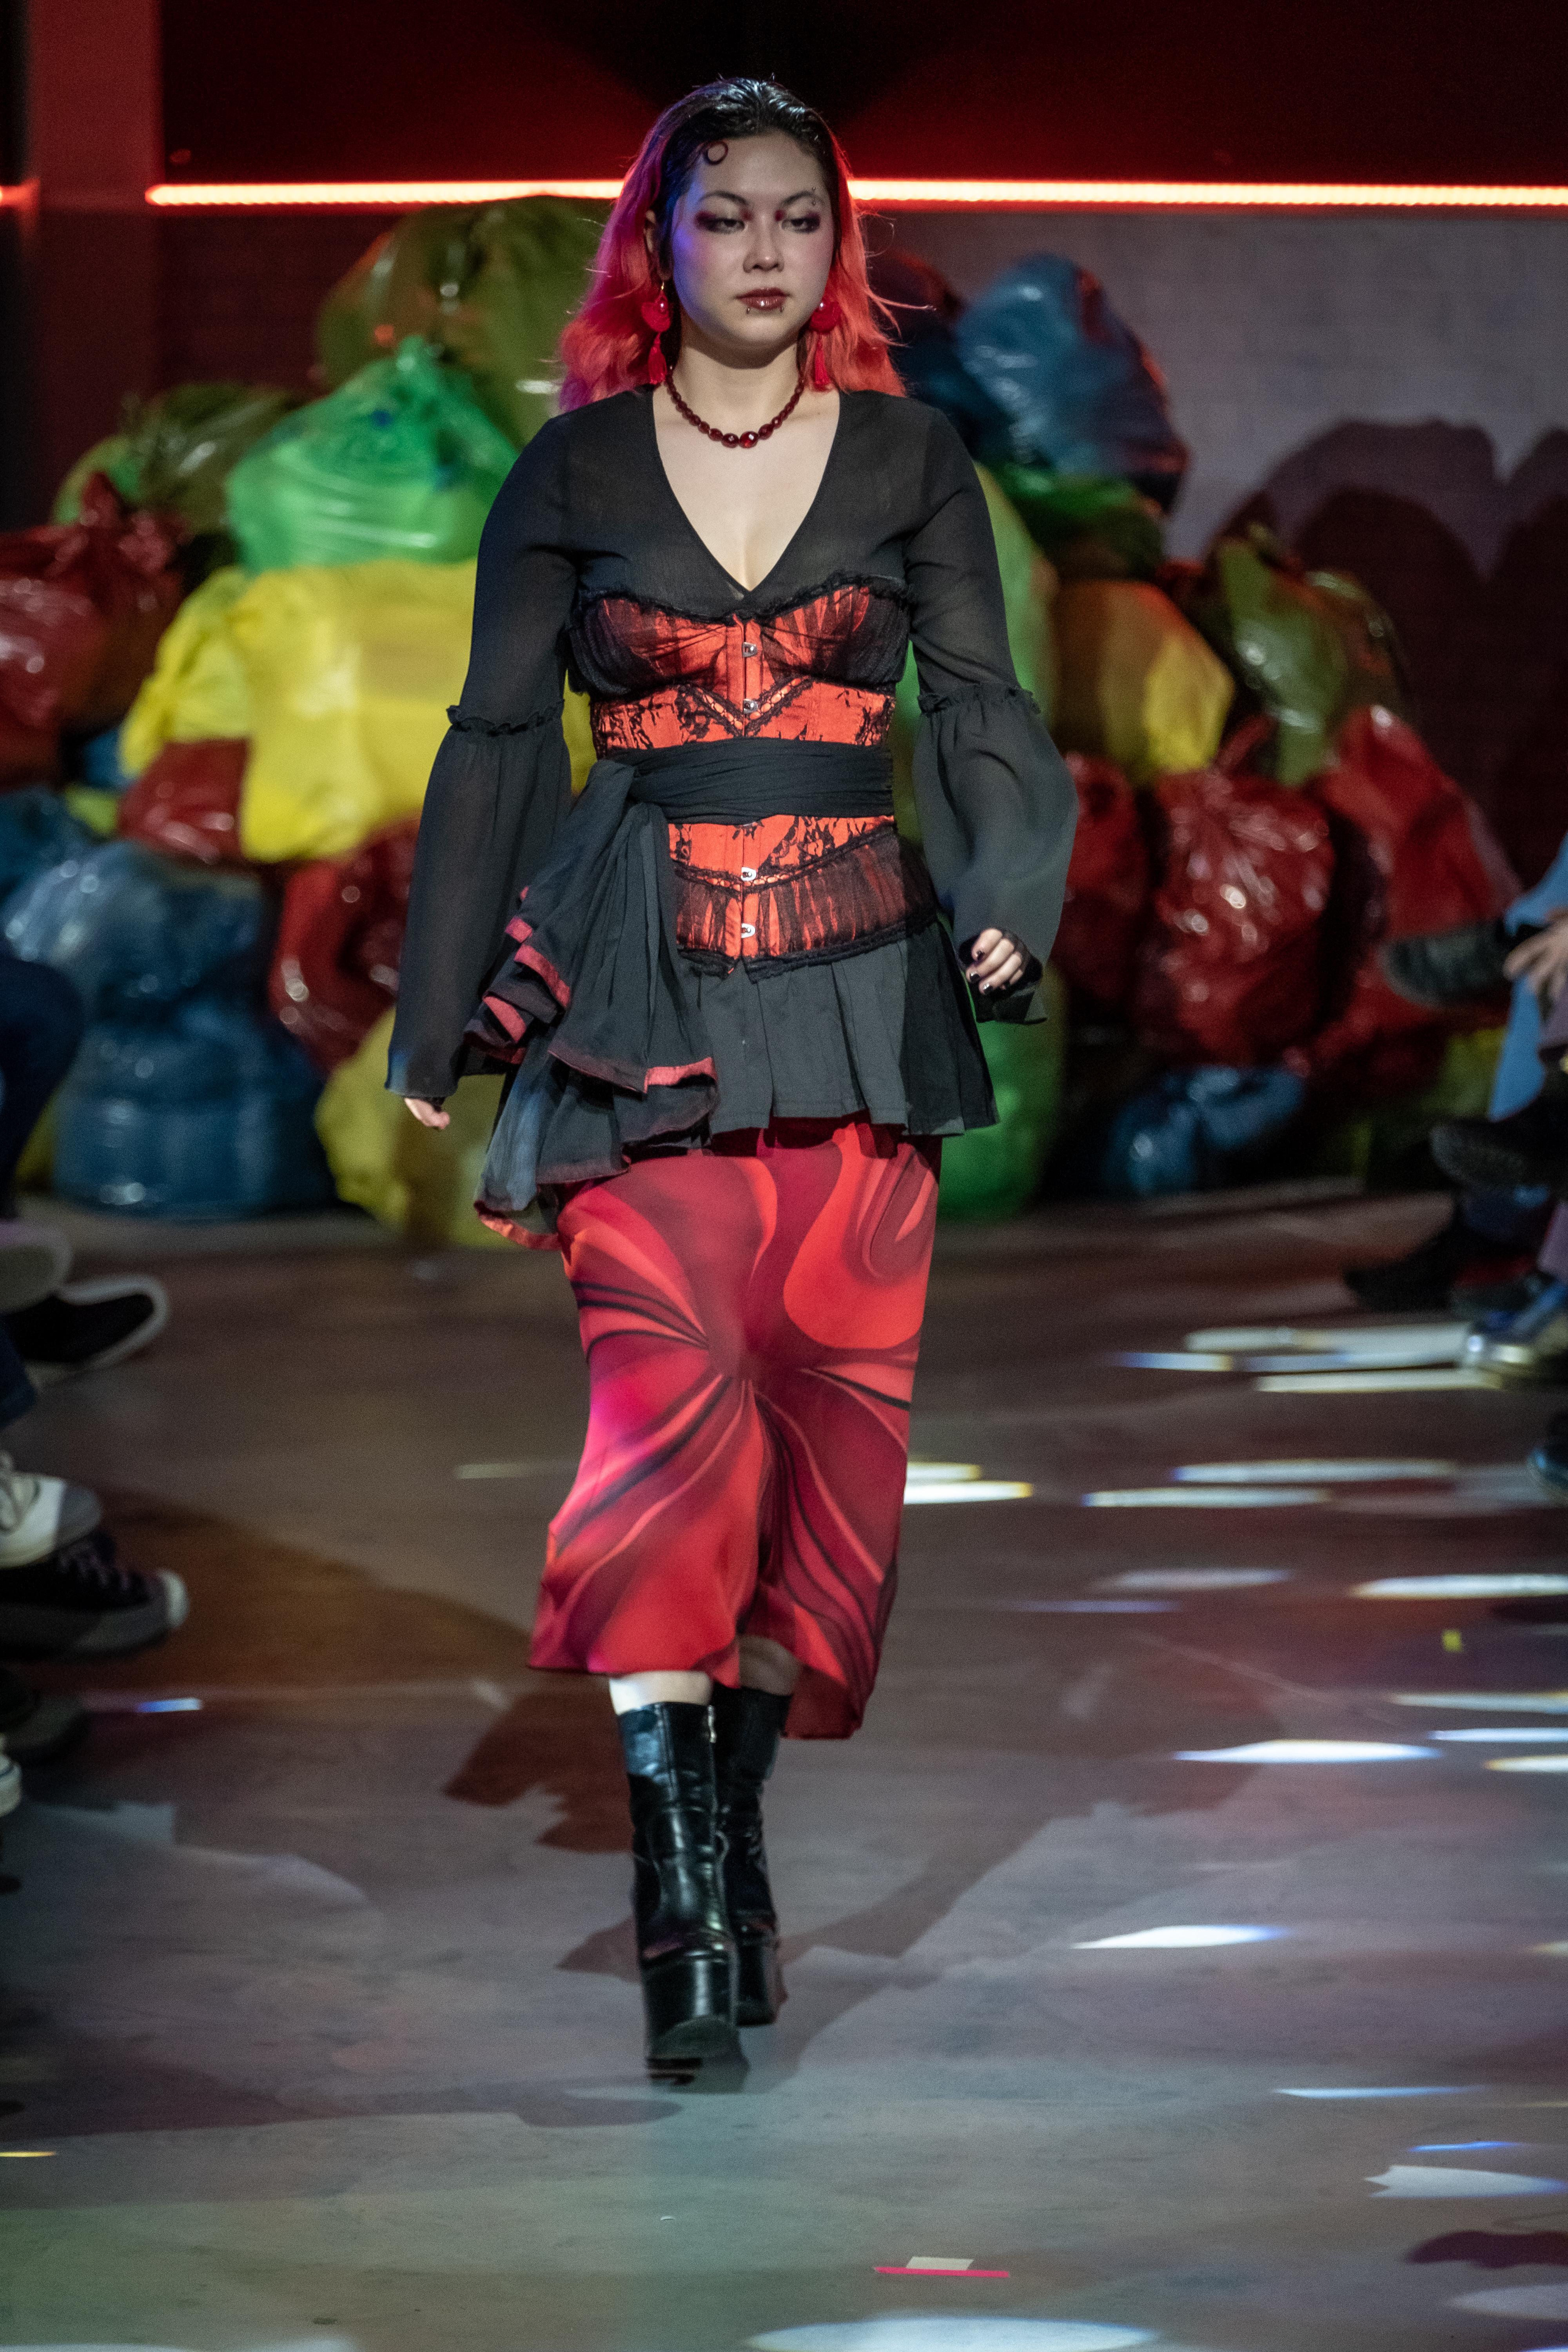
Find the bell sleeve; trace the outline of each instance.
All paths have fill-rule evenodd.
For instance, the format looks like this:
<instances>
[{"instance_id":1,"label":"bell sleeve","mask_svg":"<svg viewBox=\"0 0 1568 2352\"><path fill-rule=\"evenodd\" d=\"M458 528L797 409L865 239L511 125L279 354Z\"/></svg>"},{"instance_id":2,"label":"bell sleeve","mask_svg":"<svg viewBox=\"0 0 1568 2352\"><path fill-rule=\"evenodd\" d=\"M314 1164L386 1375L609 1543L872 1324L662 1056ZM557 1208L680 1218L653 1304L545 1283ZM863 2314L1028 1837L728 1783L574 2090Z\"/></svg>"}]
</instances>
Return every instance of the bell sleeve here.
<instances>
[{"instance_id":1,"label":"bell sleeve","mask_svg":"<svg viewBox=\"0 0 1568 2352\"><path fill-rule=\"evenodd\" d=\"M987 507L973 464L952 424L932 411L925 459L921 524L904 545L922 720L912 763L914 792L927 863L961 950L991 926L1012 935L1043 966L1049 956L1060 917L1077 814L1077 791L1031 698L1017 683L1009 651L1001 580ZM1005 1021L1038 1017L1033 980L976 1007Z\"/></svg>"},{"instance_id":2,"label":"bell sleeve","mask_svg":"<svg viewBox=\"0 0 1568 2352\"><path fill-rule=\"evenodd\" d=\"M570 759L562 731L566 629L577 572L565 543L562 426L546 425L520 457L490 510L479 550L471 656L460 701L448 711L449 728L436 758L421 814L389 1060L387 1088L396 1094L438 1099L451 1093L460 1076L486 1066L484 1054L463 1035L499 957L519 892L545 857L571 800Z\"/></svg>"}]
</instances>

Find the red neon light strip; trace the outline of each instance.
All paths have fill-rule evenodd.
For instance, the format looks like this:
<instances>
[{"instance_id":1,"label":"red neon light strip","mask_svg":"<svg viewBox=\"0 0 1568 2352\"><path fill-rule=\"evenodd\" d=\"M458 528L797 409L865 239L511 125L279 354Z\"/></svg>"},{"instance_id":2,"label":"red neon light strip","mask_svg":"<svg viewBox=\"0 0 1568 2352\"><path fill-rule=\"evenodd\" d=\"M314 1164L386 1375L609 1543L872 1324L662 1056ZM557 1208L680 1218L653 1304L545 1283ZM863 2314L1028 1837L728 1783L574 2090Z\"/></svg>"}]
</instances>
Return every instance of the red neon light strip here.
<instances>
[{"instance_id":1,"label":"red neon light strip","mask_svg":"<svg viewBox=\"0 0 1568 2352\"><path fill-rule=\"evenodd\" d=\"M851 184L857 198L872 205L924 209L1130 208L1184 209L1452 209L1568 211L1568 186L1348 183L1279 183L910 179L856 179ZM496 181L386 181L299 183L160 184L146 189L146 202L160 208L295 207L410 208L431 204L476 204L545 194L585 200L614 200L621 183L605 178Z\"/></svg>"}]
</instances>

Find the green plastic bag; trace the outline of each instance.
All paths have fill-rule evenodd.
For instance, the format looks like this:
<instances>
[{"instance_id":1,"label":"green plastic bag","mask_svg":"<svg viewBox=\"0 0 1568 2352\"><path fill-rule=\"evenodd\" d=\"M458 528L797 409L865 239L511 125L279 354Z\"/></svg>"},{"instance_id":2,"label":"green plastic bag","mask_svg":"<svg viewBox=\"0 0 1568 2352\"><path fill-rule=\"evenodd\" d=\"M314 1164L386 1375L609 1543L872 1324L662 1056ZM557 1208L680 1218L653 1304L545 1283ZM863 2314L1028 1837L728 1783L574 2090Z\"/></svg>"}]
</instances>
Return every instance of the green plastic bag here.
<instances>
[{"instance_id":1,"label":"green plastic bag","mask_svg":"<svg viewBox=\"0 0 1568 2352\"><path fill-rule=\"evenodd\" d=\"M996 479L1017 510L1037 545L1065 580L1114 578L1152 580L1164 561L1164 530L1160 508L1128 481L1116 477L1076 476L1006 461L995 467Z\"/></svg>"},{"instance_id":2,"label":"green plastic bag","mask_svg":"<svg viewBox=\"0 0 1568 2352\"><path fill-rule=\"evenodd\" d=\"M583 297L607 208L543 195L479 206L431 206L411 215L379 240L328 295L317 317L318 359L327 382L336 386L408 334L420 334L468 377L475 399L516 448L522 446L554 411L555 349L562 328Z\"/></svg>"},{"instance_id":3,"label":"green plastic bag","mask_svg":"<svg viewBox=\"0 0 1568 2352\"><path fill-rule=\"evenodd\" d=\"M245 566L253 572L310 565L340 565L389 558L452 564L473 558L488 511L514 459L513 446L475 402L461 376L441 366L421 338L409 337L392 358L373 362L335 393L289 416L240 462L228 479L228 519Z\"/></svg>"},{"instance_id":4,"label":"green plastic bag","mask_svg":"<svg viewBox=\"0 0 1568 2352\"><path fill-rule=\"evenodd\" d=\"M1387 617L1365 590L1346 575L1303 570L1264 527L1254 525L1244 538L1220 540L1211 553L1206 589L1196 600L1191 615L1231 669L1276 722L1276 740L1263 759L1281 784L1297 785L1329 765L1339 724L1356 708L1380 704L1403 719L1410 716L1396 640Z\"/></svg>"},{"instance_id":5,"label":"green plastic bag","mask_svg":"<svg viewBox=\"0 0 1568 2352\"><path fill-rule=\"evenodd\" d=\"M121 431L87 452L71 468L56 499L54 520L75 520L83 487L92 471L106 471L119 491L134 505L179 515L196 537L221 531L225 525L225 485L235 464L300 403L296 394L270 386L218 381L178 385L144 402L133 395L126 400Z\"/></svg>"},{"instance_id":6,"label":"green plastic bag","mask_svg":"<svg viewBox=\"0 0 1568 2352\"><path fill-rule=\"evenodd\" d=\"M952 1221L999 1222L1018 1214L1037 1197L1060 1126L1063 1070L1067 1034L1065 985L1054 969L1047 967L1042 990L1048 1018L1038 1024L984 1023L979 1028L999 1112L999 1125L943 1139L938 1215Z\"/></svg>"}]
</instances>

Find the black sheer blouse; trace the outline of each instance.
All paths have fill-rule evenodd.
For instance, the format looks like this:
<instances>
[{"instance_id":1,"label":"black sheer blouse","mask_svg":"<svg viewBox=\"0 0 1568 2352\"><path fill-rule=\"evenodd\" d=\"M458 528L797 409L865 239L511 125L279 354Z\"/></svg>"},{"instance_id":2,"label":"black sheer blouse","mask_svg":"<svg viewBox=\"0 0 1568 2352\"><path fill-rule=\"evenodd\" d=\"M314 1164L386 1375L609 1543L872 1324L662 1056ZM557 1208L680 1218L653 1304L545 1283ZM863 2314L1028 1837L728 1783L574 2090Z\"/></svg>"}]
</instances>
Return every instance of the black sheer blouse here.
<instances>
[{"instance_id":1,"label":"black sheer blouse","mask_svg":"<svg viewBox=\"0 0 1568 2352\"><path fill-rule=\"evenodd\" d=\"M839 422L821 486L805 519L767 578L748 593L717 563L676 500L658 454L650 392L639 389L548 423L520 457L495 503L480 545L470 667L451 730L438 752L422 816L387 1083L396 1092L440 1098L485 1055L465 1034L501 951L519 893L546 856L570 804L570 772L560 724L564 678L592 695L596 747L609 758L635 759L639 745L700 739L709 721L721 729L868 743L880 740L912 637L923 717L913 779L926 863L960 943L993 924L1047 959L1059 916L1077 803L1071 780L1012 668L992 529L975 471L954 430L935 410L879 393L841 394ZM712 640L717 683L674 708L676 677L699 640ZM908 954L845 946L846 958L913 979ZM770 666L756 677L723 667L752 658L766 639Z\"/></svg>"}]
</instances>

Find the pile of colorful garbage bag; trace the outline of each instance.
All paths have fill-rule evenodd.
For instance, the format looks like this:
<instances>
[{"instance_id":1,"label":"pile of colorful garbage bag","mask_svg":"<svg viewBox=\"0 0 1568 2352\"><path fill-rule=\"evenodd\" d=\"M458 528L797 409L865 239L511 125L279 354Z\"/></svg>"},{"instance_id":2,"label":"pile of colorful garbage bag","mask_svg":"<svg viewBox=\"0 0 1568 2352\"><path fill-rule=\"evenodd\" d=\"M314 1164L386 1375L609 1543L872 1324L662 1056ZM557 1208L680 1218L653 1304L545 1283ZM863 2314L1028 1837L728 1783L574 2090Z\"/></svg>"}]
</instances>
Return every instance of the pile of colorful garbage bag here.
<instances>
[{"instance_id":1,"label":"pile of colorful garbage bag","mask_svg":"<svg viewBox=\"0 0 1568 2352\"><path fill-rule=\"evenodd\" d=\"M463 677L479 531L517 451L552 412L554 342L581 289L601 224L592 208L542 198L412 214L327 296L318 324L321 398L242 384L184 385L128 410L123 428L72 468L49 526L0 539L0 937L72 975L90 1014L87 1040L26 1172L75 1202L167 1217L234 1217L348 1199L423 1243L488 1240L469 1208L500 1080L465 1081L444 1134L419 1129L382 1089L418 813L432 759ZM951 415L981 467L1001 565L1015 660L1072 764L1081 812L1046 1024L984 1028L1003 1122L946 1147L942 1202L950 1216L1005 1217L1049 1190L1134 1197L1213 1185L1281 1165L1371 1169L1440 1108L1479 1106L1496 1038L1405 1004L1379 976L1381 941L1496 913L1517 887L1477 813L1414 732L1391 626L1354 581L1305 569L1260 528L1221 538L1201 565L1166 561L1163 527L1186 465L1155 366L1086 272L1047 253L1011 268L967 307L923 264L882 265L905 334L897 354L910 391ZM918 710L911 661L893 737L902 823ZM592 762L584 704L569 695L563 721L578 783Z\"/></svg>"}]
</instances>

